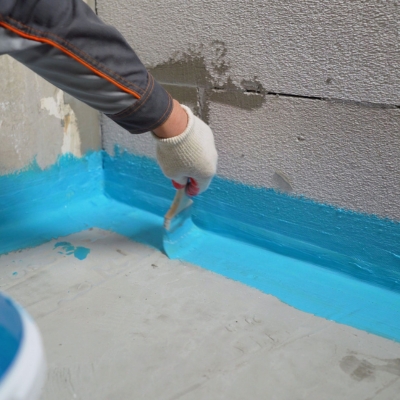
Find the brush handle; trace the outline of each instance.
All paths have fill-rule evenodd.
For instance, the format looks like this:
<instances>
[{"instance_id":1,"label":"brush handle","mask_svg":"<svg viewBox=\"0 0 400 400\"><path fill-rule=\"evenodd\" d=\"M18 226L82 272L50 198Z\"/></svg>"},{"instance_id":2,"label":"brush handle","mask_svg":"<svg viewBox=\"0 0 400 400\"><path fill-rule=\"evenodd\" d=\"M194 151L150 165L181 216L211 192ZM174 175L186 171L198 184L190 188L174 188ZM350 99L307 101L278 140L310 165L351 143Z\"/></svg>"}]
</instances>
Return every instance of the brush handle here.
<instances>
[{"instance_id":1,"label":"brush handle","mask_svg":"<svg viewBox=\"0 0 400 400\"><path fill-rule=\"evenodd\" d=\"M170 208L165 215L166 220L167 219L171 219L178 213L177 209L178 210L183 199L185 195L186 197L185 191L185 187L181 189L178 189L176 193L173 201Z\"/></svg>"},{"instance_id":2,"label":"brush handle","mask_svg":"<svg viewBox=\"0 0 400 400\"><path fill-rule=\"evenodd\" d=\"M169 230L170 223L173 218L183 210L193 204L193 203L192 199L187 196L185 190L187 188L181 188L183 189L178 189L176 193L173 201L170 208L167 212L164 217L164 227Z\"/></svg>"}]
</instances>

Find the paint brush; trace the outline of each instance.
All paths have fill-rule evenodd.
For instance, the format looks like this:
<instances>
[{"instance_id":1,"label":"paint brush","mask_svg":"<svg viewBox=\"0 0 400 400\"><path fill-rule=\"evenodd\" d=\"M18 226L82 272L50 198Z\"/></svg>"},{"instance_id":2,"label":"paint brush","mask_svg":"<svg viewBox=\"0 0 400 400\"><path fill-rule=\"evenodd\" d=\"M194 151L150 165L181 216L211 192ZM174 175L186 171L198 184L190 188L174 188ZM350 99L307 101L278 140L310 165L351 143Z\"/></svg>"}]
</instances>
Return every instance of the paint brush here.
<instances>
[{"instance_id":1,"label":"paint brush","mask_svg":"<svg viewBox=\"0 0 400 400\"><path fill-rule=\"evenodd\" d=\"M177 258L179 253L183 246L182 240L187 236L194 226L191 216L193 201L186 195L185 188L177 190L175 197L170 208L164 218L164 234L163 239L164 251L169 258Z\"/></svg>"}]
</instances>

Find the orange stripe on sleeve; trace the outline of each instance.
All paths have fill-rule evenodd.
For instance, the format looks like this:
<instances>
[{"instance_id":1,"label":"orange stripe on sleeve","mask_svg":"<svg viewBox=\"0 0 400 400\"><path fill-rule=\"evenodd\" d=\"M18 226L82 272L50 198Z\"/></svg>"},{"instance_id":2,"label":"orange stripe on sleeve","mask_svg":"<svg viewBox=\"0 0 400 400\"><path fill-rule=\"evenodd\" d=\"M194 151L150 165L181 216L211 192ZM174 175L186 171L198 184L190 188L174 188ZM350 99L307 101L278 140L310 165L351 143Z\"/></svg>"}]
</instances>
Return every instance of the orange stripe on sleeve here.
<instances>
[{"instance_id":1,"label":"orange stripe on sleeve","mask_svg":"<svg viewBox=\"0 0 400 400\"><path fill-rule=\"evenodd\" d=\"M31 40L48 44L58 49L67 55L86 67L97 75L105 79L123 91L134 96L135 98L140 99L141 97L138 93L127 87L121 84L108 75L97 69L81 58L58 43L50 39L46 38L38 37L24 32L0 20L0 25L18 35L24 38Z\"/></svg>"}]
</instances>

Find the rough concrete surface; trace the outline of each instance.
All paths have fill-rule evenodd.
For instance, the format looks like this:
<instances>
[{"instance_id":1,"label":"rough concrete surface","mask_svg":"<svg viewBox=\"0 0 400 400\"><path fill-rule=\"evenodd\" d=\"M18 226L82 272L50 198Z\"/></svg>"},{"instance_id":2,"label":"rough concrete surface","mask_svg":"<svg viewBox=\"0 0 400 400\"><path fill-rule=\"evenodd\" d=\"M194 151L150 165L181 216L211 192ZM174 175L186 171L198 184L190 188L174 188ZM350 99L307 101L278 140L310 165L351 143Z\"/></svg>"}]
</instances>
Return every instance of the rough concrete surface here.
<instances>
[{"instance_id":1,"label":"rough concrete surface","mask_svg":"<svg viewBox=\"0 0 400 400\"><path fill-rule=\"evenodd\" d=\"M262 108L249 112L226 105L214 103L210 104L210 122L213 127L219 152L219 175L253 185L274 188L278 190L308 197L321 202L361 212L376 214L396 220L400 220L400 137L400 109L387 109L364 107L352 104L288 98L269 97ZM230 136L226 135L226 126L230 126Z\"/></svg>"},{"instance_id":2,"label":"rough concrete surface","mask_svg":"<svg viewBox=\"0 0 400 400\"><path fill-rule=\"evenodd\" d=\"M145 63L151 67L173 63L189 52L201 53L215 85L222 85L230 78L238 87L242 81L259 80L267 91L305 96L313 96L380 103L400 104L400 78L399 3L395 0L381 1L305 0L301 1L257 0L253 1L199 0L184 2L177 0L160 1L140 0L97 0L97 7L100 17L120 29Z\"/></svg>"},{"instance_id":3,"label":"rough concrete surface","mask_svg":"<svg viewBox=\"0 0 400 400\"><path fill-rule=\"evenodd\" d=\"M159 252L112 233L95 229L57 240L91 249L86 259L80 260L55 246L56 240L38 247L0 256L0 289L13 297L25 307L36 320L43 335L49 367L48 378L42 399L169 399L231 399L318 400L323 399L384 400L395 399L400 390L400 344L301 312L282 303L273 297L189 264L169 260Z\"/></svg>"},{"instance_id":4,"label":"rough concrete surface","mask_svg":"<svg viewBox=\"0 0 400 400\"><path fill-rule=\"evenodd\" d=\"M400 128L400 109L389 109L337 102L274 96L266 96L261 108L248 110L216 102L209 103L209 121L214 131L219 157L218 175L254 186L271 187L290 194L301 195L336 206L400 220ZM155 157L155 142L149 134L137 136L129 135L108 119L103 126L104 132L103 145L111 154L116 143L134 153Z\"/></svg>"},{"instance_id":5,"label":"rough concrete surface","mask_svg":"<svg viewBox=\"0 0 400 400\"><path fill-rule=\"evenodd\" d=\"M219 155L219 175L248 184L272 188L343 208L400 220L399 186L400 178L400 93L399 4L395 1L318 1L287 2L275 1L193 1L187 3L171 0L162 2L113 0L109 2L99 0L97 6L100 17L120 29L156 78L180 101L192 107L214 129ZM134 137L126 134L111 121L103 120L103 146L111 154L116 144L135 153L155 157L154 145L149 135Z\"/></svg>"}]
</instances>

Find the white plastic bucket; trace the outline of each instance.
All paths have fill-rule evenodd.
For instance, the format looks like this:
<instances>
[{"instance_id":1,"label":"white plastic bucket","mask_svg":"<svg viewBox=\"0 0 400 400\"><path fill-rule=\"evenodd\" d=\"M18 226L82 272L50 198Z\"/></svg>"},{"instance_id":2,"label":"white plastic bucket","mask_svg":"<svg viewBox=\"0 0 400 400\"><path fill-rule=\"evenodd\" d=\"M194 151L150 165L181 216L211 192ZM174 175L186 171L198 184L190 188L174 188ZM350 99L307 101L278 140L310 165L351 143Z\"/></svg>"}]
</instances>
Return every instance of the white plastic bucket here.
<instances>
[{"instance_id":1,"label":"white plastic bucket","mask_svg":"<svg viewBox=\"0 0 400 400\"><path fill-rule=\"evenodd\" d=\"M46 371L46 365L43 346L39 331L35 323L25 310L9 298L0 293L0 400L38 400L45 381Z\"/></svg>"}]
</instances>

